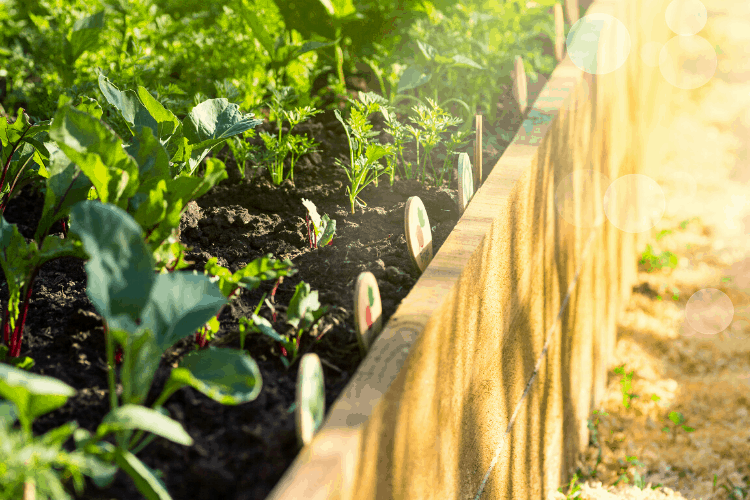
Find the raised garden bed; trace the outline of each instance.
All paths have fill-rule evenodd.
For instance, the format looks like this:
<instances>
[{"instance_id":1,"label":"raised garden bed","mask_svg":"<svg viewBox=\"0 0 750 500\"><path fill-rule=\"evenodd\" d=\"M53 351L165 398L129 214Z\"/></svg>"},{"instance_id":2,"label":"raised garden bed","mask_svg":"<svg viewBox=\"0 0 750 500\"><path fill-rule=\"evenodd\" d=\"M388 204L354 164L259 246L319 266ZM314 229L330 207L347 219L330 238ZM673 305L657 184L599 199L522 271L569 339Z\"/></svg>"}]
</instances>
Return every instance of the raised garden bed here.
<instances>
[{"instance_id":1,"label":"raised garden bed","mask_svg":"<svg viewBox=\"0 0 750 500\"><path fill-rule=\"evenodd\" d=\"M196 201L183 215L180 226L182 242L193 248L186 257L200 274L211 257L233 272L265 253L292 260L298 273L282 281L275 294L275 305L287 305L301 279L318 291L321 303L330 307L315 329L318 340L305 334L300 350L318 353L324 365L327 407L332 405L361 361L353 326L352 285L361 271L371 271L379 281L385 324L420 275L408 256L404 236L404 204L409 196L419 196L427 209L433 233L433 248L436 253L458 220L456 179L440 188L397 178L392 188L384 175L378 186L370 185L360 195L368 204L351 213L345 193L346 175L333 161L349 159L346 137L340 123L328 112L298 126L295 131L306 132L320 143L319 152L303 156L296 166L294 183L287 181L274 187L263 170L243 181L233 175ZM238 406L224 406L191 389L178 390L165 404L171 416L182 424L196 444L186 447L158 438L137 455L146 465L159 472L172 498L265 498L298 453L293 410L297 364L287 370L280 361L279 344L262 335L248 335L244 345L260 368L263 386L258 399ZM65 257L43 266L33 287L22 356L31 356L36 363L30 372L58 378L78 391L62 408L36 419L32 428L37 435L72 420L92 432L109 410L103 323L87 296L84 261ZM251 315L264 293L271 293L272 281L251 292L245 291L225 308L220 317L221 327L212 345L239 348L238 318ZM40 216L43 197L29 186L10 202L4 215L27 239L32 237ZM312 200L320 211L338 222L333 245L310 249L301 198ZM503 121L485 128L485 137L495 137L498 148L484 147L485 176L498 159L523 119L509 102ZM163 359L146 403L150 404L160 393L172 367L196 346L190 336L170 349ZM139 496L132 479L120 470L111 486L101 491L87 480L86 492L77 498L135 498ZM233 157L225 148L218 156L226 161L228 173L237 172ZM276 128L267 122L257 128L273 132ZM0 300L8 299L8 286L2 286ZM260 315L272 320L271 311L264 307ZM382 123L375 121L375 130L382 130ZM63 229L58 222L52 233Z\"/></svg>"}]
</instances>

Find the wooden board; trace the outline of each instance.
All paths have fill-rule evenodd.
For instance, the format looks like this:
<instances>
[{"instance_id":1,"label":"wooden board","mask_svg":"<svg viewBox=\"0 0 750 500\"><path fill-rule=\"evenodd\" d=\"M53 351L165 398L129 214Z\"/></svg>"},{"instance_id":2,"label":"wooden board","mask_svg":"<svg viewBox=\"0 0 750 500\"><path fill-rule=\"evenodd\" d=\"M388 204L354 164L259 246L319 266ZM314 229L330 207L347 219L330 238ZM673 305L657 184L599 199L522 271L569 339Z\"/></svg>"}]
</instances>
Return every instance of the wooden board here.
<instances>
[{"instance_id":1,"label":"wooden board","mask_svg":"<svg viewBox=\"0 0 750 500\"><path fill-rule=\"evenodd\" d=\"M381 330L382 324L382 307L378 284L374 275L370 272L363 272L359 276L355 285L354 297L355 328L360 351L364 357L375 338Z\"/></svg>"},{"instance_id":2,"label":"wooden board","mask_svg":"<svg viewBox=\"0 0 750 500\"><path fill-rule=\"evenodd\" d=\"M555 53L557 61L560 62L564 59L565 36L564 32L565 30L563 12L562 6L559 2L554 5L555 33Z\"/></svg>"},{"instance_id":3,"label":"wooden board","mask_svg":"<svg viewBox=\"0 0 750 500\"><path fill-rule=\"evenodd\" d=\"M474 186L475 190L478 190L481 184L483 176L482 169L482 142L483 138L482 123L482 115L476 115L475 120L475 136L474 159L474 167L473 176L475 184Z\"/></svg>"},{"instance_id":4,"label":"wooden board","mask_svg":"<svg viewBox=\"0 0 750 500\"><path fill-rule=\"evenodd\" d=\"M571 26L576 23L579 19L579 8L577 0L565 0L566 8L566 12L568 19L568 21Z\"/></svg>"},{"instance_id":5,"label":"wooden board","mask_svg":"<svg viewBox=\"0 0 750 500\"><path fill-rule=\"evenodd\" d=\"M431 230L426 210L420 198L416 196L412 196L407 201L405 207L405 236L407 243L409 255L420 271L424 271L433 257L432 248L432 241Z\"/></svg>"},{"instance_id":6,"label":"wooden board","mask_svg":"<svg viewBox=\"0 0 750 500\"><path fill-rule=\"evenodd\" d=\"M472 166L470 162L468 154L464 153L460 153L458 156L458 196L459 214L463 214L464 211L474 194L474 183L472 171Z\"/></svg>"},{"instance_id":7,"label":"wooden board","mask_svg":"<svg viewBox=\"0 0 750 500\"><path fill-rule=\"evenodd\" d=\"M300 359L297 380L295 417L298 442L303 447L311 442L316 432L322 424L325 416L325 388L322 367L319 357L314 353L307 353Z\"/></svg>"},{"instance_id":8,"label":"wooden board","mask_svg":"<svg viewBox=\"0 0 750 500\"><path fill-rule=\"evenodd\" d=\"M525 70L521 56L516 56L513 73L513 94L515 99L518 104L521 113L524 114L528 105L527 77L526 76Z\"/></svg>"}]
</instances>

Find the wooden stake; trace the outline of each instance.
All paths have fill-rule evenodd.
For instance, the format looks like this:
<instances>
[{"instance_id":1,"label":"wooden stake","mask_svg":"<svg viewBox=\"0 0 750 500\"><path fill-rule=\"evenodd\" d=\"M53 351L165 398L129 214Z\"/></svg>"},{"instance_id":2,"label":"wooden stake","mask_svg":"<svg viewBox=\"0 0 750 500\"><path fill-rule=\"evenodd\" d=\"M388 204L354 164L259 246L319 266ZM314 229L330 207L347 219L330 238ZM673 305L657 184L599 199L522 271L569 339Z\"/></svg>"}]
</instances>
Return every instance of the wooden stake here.
<instances>
[{"instance_id":1,"label":"wooden stake","mask_svg":"<svg viewBox=\"0 0 750 500\"><path fill-rule=\"evenodd\" d=\"M560 62L563 60L565 43L564 24L563 11L561 3L555 3L554 8L555 30L556 34L555 45L555 50L557 61Z\"/></svg>"},{"instance_id":2,"label":"wooden stake","mask_svg":"<svg viewBox=\"0 0 750 500\"><path fill-rule=\"evenodd\" d=\"M565 0L566 6L566 12L568 19L568 21L571 26L576 23L579 19L579 13L578 0Z\"/></svg>"},{"instance_id":3,"label":"wooden stake","mask_svg":"<svg viewBox=\"0 0 750 500\"><path fill-rule=\"evenodd\" d=\"M513 93L517 103L518 103L521 114L524 114L528 105L527 80L525 70L521 56L516 56L515 61L515 66L513 72Z\"/></svg>"},{"instance_id":4,"label":"wooden stake","mask_svg":"<svg viewBox=\"0 0 750 500\"><path fill-rule=\"evenodd\" d=\"M483 136L482 123L482 115L476 115L475 120L475 134L474 157L474 170L473 174L475 191L478 190L481 185L483 177L482 176L482 140Z\"/></svg>"}]
</instances>

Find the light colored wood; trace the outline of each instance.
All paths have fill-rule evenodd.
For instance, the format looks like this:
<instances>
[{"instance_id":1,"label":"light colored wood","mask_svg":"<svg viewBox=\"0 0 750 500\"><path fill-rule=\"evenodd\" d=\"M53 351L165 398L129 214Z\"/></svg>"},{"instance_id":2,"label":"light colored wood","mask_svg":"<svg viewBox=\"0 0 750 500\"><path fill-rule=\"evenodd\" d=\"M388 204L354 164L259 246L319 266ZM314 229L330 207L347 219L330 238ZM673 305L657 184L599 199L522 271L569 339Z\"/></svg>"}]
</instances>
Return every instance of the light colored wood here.
<instances>
[{"instance_id":1,"label":"light colored wood","mask_svg":"<svg viewBox=\"0 0 750 500\"><path fill-rule=\"evenodd\" d=\"M554 5L555 32L556 36L555 41L555 52L557 61L561 62L564 56L565 42L565 31L563 11L562 6L559 2Z\"/></svg>"},{"instance_id":2,"label":"light colored wood","mask_svg":"<svg viewBox=\"0 0 750 500\"><path fill-rule=\"evenodd\" d=\"M622 312L637 275L637 255L645 247L645 235L622 232L607 221L595 230L574 225L560 217L554 203L556 187L572 171L592 168L613 179L632 173L658 171L666 163L651 152L667 137L656 126L674 115L674 97L680 95L659 73L631 56L619 72L589 76L591 99L582 100L574 111L561 106L584 76L568 57L556 69L532 109L550 117L534 127L539 140L532 145L512 142L489 174L447 239L371 346L369 352L329 411L324 427L297 458L267 500L371 500L383 498L432 500L545 498L568 479L565 475L586 443L586 420L600 399L617 328L617 315ZM601 0L589 9L614 15L625 24L633 38L665 42L672 36L662 18L669 0ZM595 201L607 190L599 185L591 197L572 196L577 218L596 209Z\"/></svg>"},{"instance_id":3,"label":"light colored wood","mask_svg":"<svg viewBox=\"0 0 750 500\"><path fill-rule=\"evenodd\" d=\"M33 479L29 479L24 483L23 496L23 500L36 500L35 491L36 493L35 483Z\"/></svg>"},{"instance_id":4,"label":"light colored wood","mask_svg":"<svg viewBox=\"0 0 750 500\"><path fill-rule=\"evenodd\" d=\"M521 56L516 56L515 60L514 69L512 73L513 81L513 95L519 107L521 114L525 113L528 106L527 78L523 62Z\"/></svg>"},{"instance_id":5,"label":"light colored wood","mask_svg":"<svg viewBox=\"0 0 750 500\"><path fill-rule=\"evenodd\" d=\"M482 128L483 120L482 115L476 115L475 120L475 134L474 157L474 173L473 177L475 190L478 190L481 185L483 177L482 164L483 131Z\"/></svg>"},{"instance_id":6,"label":"light colored wood","mask_svg":"<svg viewBox=\"0 0 750 500\"><path fill-rule=\"evenodd\" d=\"M433 257L432 238L430 225L426 210L420 198L416 196L412 196L407 201L405 207L405 237L407 242L408 250L413 262L417 265L418 269L422 272L426 269Z\"/></svg>"},{"instance_id":7,"label":"light colored wood","mask_svg":"<svg viewBox=\"0 0 750 500\"><path fill-rule=\"evenodd\" d=\"M566 8L566 12L568 19L568 21L571 26L575 24L579 19L579 11L578 0L565 0Z\"/></svg>"},{"instance_id":8,"label":"light colored wood","mask_svg":"<svg viewBox=\"0 0 750 500\"><path fill-rule=\"evenodd\" d=\"M314 353L307 353L300 359L297 380L295 418L298 442L301 447L310 443L323 422L325 414L325 391L323 371L319 357Z\"/></svg>"},{"instance_id":9,"label":"light colored wood","mask_svg":"<svg viewBox=\"0 0 750 500\"><path fill-rule=\"evenodd\" d=\"M359 276L355 285L354 298L355 328L360 351L364 357L367 352L374 339L381 330L382 322L382 304L377 280L371 272L363 272Z\"/></svg>"},{"instance_id":10,"label":"light colored wood","mask_svg":"<svg viewBox=\"0 0 750 500\"><path fill-rule=\"evenodd\" d=\"M466 208L474 194L474 183L471 164L467 153L460 153L458 156L458 166L457 170L458 174L458 196L459 214L462 214Z\"/></svg>"}]
</instances>

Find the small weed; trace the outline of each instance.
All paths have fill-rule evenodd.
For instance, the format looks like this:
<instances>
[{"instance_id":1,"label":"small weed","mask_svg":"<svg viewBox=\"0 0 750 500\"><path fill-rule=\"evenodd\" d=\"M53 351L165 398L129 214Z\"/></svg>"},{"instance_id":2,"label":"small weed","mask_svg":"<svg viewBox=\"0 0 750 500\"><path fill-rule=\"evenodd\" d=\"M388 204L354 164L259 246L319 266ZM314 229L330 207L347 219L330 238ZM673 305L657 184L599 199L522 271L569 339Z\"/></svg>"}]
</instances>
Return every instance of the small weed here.
<instances>
[{"instance_id":1,"label":"small weed","mask_svg":"<svg viewBox=\"0 0 750 500\"><path fill-rule=\"evenodd\" d=\"M627 457L625 461L621 459L617 460L620 464L620 475L613 485L614 487L621 482L628 484L630 482L627 474L630 467L635 467L636 469L633 473L633 484L640 489L645 489L645 481L638 471L637 468L645 465L634 456L630 457Z\"/></svg>"},{"instance_id":2,"label":"small weed","mask_svg":"<svg viewBox=\"0 0 750 500\"><path fill-rule=\"evenodd\" d=\"M579 477L577 472L573 477L568 484L568 492L563 494L566 495L565 499L567 500L574 499L580 497L581 493L581 485L577 484ZM562 487L558 488L558 492L563 493Z\"/></svg>"},{"instance_id":3,"label":"small weed","mask_svg":"<svg viewBox=\"0 0 750 500\"><path fill-rule=\"evenodd\" d=\"M671 430L669 425L662 428L662 431L667 433L672 432L672 443L676 443L677 431L680 427L686 432L694 432L695 429L684 424L686 420L684 416L679 412L672 411L668 414L668 418L671 423Z\"/></svg>"},{"instance_id":4,"label":"small weed","mask_svg":"<svg viewBox=\"0 0 750 500\"><path fill-rule=\"evenodd\" d=\"M632 388L632 379L635 371L631 371L627 373L625 371L624 365L615 368L614 373L622 376L620 381L621 391L623 398L623 405L626 409L630 409L630 403L632 399L639 397L637 394L630 392Z\"/></svg>"}]
</instances>

